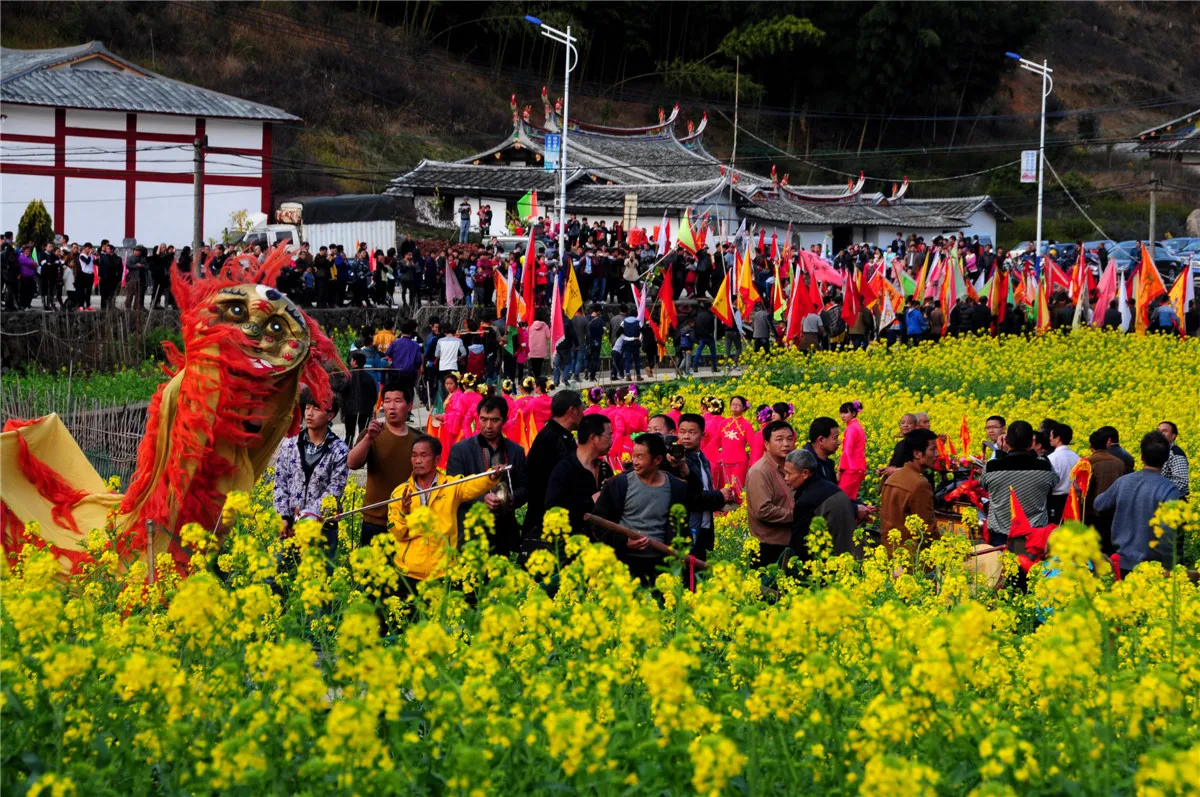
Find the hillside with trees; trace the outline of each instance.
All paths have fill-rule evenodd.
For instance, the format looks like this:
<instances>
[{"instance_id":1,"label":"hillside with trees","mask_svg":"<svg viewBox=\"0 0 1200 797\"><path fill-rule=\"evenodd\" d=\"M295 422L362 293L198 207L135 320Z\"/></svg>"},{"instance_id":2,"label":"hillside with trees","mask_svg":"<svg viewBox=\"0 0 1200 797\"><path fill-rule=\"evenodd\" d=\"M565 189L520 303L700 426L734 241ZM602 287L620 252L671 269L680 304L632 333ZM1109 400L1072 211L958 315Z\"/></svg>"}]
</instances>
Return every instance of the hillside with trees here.
<instances>
[{"instance_id":1,"label":"hillside with trees","mask_svg":"<svg viewBox=\"0 0 1200 797\"><path fill-rule=\"evenodd\" d=\"M388 179L425 158L453 159L493 144L510 130L510 95L540 118L541 86L560 95L564 52L522 18L528 12L579 36L581 61L572 76L572 115L612 124L640 124L678 101L685 119L709 112L708 147L721 158L731 155L735 103L739 122L737 163L764 172L774 163L796 183L837 183L860 171L882 180L869 189L887 190L889 180L980 175L920 185L921 196L989 192L1014 216L1030 212L1034 192L1016 181L1016 167L999 169L1037 142L1038 92L1036 78L1015 68L1004 51L1050 61L1056 71L1047 132L1051 163L1078 200L1099 203L1144 199L1152 165L1124 151L1137 132L1200 106L1200 5L1179 3L719 2L710 3L466 2L161 3L5 2L1 35L5 47L51 47L101 39L117 53L170 77L283 108L304 120L277 131L275 185L278 196L383 189ZM1181 195L1160 203L1163 226L1200 197ZM1049 213L1074 209L1056 183L1048 188ZM1200 184L1197 175L1161 175L1180 183Z\"/></svg>"}]
</instances>

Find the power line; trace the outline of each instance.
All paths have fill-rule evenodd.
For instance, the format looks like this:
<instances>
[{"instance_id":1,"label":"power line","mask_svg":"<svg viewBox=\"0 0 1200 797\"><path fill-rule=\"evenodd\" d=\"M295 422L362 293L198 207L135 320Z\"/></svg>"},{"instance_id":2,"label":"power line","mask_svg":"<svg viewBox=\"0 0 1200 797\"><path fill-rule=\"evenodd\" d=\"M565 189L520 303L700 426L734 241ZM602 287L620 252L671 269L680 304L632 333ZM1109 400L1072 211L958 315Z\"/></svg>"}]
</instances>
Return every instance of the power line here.
<instances>
[{"instance_id":1,"label":"power line","mask_svg":"<svg viewBox=\"0 0 1200 797\"><path fill-rule=\"evenodd\" d=\"M1083 209L1075 199L1067 188L1050 162L1043 154L1042 160L1050 170L1064 193L1088 222L1099 232L1102 238L1107 240L1111 240L1107 233L1101 229L1098 225Z\"/></svg>"}]
</instances>

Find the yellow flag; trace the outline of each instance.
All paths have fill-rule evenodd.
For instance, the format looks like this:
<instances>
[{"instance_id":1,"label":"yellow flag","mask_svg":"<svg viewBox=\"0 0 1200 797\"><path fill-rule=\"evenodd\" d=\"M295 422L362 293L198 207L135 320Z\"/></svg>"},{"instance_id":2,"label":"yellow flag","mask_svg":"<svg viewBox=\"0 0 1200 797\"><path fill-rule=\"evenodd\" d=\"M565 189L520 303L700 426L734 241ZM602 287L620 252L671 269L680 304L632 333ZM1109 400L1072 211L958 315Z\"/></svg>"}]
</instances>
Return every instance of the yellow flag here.
<instances>
[{"instance_id":1,"label":"yellow flag","mask_svg":"<svg viewBox=\"0 0 1200 797\"><path fill-rule=\"evenodd\" d=\"M563 300L563 307L567 318L571 318L580 307L584 304L574 267L570 266L568 269L568 276L567 283Z\"/></svg>"},{"instance_id":2,"label":"yellow flag","mask_svg":"<svg viewBox=\"0 0 1200 797\"><path fill-rule=\"evenodd\" d=\"M696 241L691 227L690 216L690 209L685 208L677 239L677 243L682 246L691 253L696 253L699 248Z\"/></svg>"},{"instance_id":3,"label":"yellow flag","mask_svg":"<svg viewBox=\"0 0 1200 797\"><path fill-rule=\"evenodd\" d=\"M738 274L737 289L740 299L740 304L742 316L747 317L754 312L756 303L761 300L753 279L753 268L748 247L743 256L743 262Z\"/></svg>"}]
</instances>

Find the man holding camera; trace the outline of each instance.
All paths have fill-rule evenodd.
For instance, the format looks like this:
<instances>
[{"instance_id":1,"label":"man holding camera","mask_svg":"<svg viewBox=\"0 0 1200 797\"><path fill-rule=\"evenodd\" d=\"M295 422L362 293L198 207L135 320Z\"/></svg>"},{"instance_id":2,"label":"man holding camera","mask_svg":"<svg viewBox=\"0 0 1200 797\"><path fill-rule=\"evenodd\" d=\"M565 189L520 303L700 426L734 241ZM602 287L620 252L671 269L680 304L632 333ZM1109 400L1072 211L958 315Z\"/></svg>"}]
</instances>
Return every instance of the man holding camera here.
<instances>
[{"instance_id":1,"label":"man holding camera","mask_svg":"<svg viewBox=\"0 0 1200 797\"><path fill-rule=\"evenodd\" d=\"M715 545L713 513L735 500L734 491L728 487L717 488L713 480L711 464L701 449L705 423L704 418L700 414L688 413L680 417L678 425L678 443L672 444L668 459L671 463L681 462L681 474L689 483L689 494L695 497L687 505L689 512L689 526L694 534L692 554L703 561Z\"/></svg>"}]
</instances>

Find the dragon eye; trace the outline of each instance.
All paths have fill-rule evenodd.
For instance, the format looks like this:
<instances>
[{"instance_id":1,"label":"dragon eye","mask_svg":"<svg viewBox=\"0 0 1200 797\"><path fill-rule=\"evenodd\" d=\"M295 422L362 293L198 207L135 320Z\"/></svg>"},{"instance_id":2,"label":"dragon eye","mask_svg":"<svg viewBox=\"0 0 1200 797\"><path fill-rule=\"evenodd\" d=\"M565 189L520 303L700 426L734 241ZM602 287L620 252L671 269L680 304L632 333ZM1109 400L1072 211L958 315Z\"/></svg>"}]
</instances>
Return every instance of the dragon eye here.
<instances>
[{"instance_id":1,"label":"dragon eye","mask_svg":"<svg viewBox=\"0 0 1200 797\"><path fill-rule=\"evenodd\" d=\"M267 328L270 333L276 335L282 335L285 331L282 323L276 319L272 319L268 324Z\"/></svg>"},{"instance_id":2,"label":"dragon eye","mask_svg":"<svg viewBox=\"0 0 1200 797\"><path fill-rule=\"evenodd\" d=\"M244 306L235 303L230 305L227 309L227 312L232 319L237 320L243 320L246 316L246 310Z\"/></svg>"}]
</instances>

